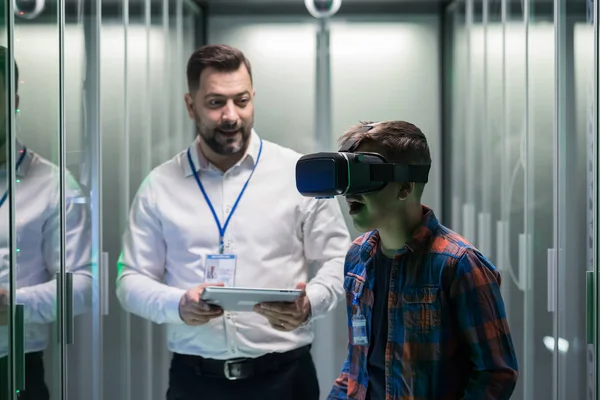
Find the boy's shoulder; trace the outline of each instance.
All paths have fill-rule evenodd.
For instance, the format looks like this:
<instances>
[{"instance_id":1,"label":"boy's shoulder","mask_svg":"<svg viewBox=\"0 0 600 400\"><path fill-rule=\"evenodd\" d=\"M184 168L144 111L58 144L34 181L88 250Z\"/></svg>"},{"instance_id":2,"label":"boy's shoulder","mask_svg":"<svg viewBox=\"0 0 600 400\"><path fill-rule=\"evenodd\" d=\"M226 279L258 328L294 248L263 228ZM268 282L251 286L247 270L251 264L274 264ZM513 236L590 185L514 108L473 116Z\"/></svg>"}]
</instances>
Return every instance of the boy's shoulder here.
<instances>
[{"instance_id":1,"label":"boy's shoulder","mask_svg":"<svg viewBox=\"0 0 600 400\"><path fill-rule=\"evenodd\" d=\"M436 229L432 233L429 243L428 250L430 253L443 254L453 258L460 258L468 251L477 250L467 239L443 225L439 224Z\"/></svg>"},{"instance_id":2,"label":"boy's shoulder","mask_svg":"<svg viewBox=\"0 0 600 400\"><path fill-rule=\"evenodd\" d=\"M479 252L469 241L459 234L440 224L438 224L434 230L428 236L419 250L430 255L440 255L457 260L464 256L469 251ZM345 263L345 268L346 272L352 271L356 273L356 268L363 269L365 262L375 254L379 238L377 231L372 231L363 234L354 239L347 253Z\"/></svg>"}]
</instances>

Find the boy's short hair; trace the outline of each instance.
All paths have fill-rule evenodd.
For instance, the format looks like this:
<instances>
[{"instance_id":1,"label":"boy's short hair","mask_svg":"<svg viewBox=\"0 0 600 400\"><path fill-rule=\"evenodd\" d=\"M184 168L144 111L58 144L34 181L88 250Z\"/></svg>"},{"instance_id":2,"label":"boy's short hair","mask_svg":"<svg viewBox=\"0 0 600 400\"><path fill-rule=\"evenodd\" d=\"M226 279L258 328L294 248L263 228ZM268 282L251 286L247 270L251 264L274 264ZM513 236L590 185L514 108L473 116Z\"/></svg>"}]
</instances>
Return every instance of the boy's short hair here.
<instances>
[{"instance_id":1,"label":"boy's short hair","mask_svg":"<svg viewBox=\"0 0 600 400\"><path fill-rule=\"evenodd\" d=\"M426 137L420 129L413 124L405 121L387 121L383 122L361 122L347 130L339 139L340 147L350 140L358 140L362 143L372 143L378 148L378 152L386 158L388 162L412 164L413 165L431 165L431 158L429 148ZM425 184L418 182L415 186L415 191L418 197L421 197ZM365 130L366 125L372 125L373 129Z\"/></svg>"}]
</instances>

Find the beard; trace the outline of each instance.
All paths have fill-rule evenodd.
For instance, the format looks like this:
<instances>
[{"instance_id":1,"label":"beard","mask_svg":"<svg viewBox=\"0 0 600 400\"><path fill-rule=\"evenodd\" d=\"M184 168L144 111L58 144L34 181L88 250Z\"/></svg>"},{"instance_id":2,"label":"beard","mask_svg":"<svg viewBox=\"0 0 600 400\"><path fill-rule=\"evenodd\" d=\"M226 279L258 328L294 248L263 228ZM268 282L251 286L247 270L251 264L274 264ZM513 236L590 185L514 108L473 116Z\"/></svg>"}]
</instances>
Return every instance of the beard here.
<instances>
[{"instance_id":1,"label":"beard","mask_svg":"<svg viewBox=\"0 0 600 400\"><path fill-rule=\"evenodd\" d=\"M253 125L253 116L246 122L236 121L238 122L225 122L220 124L215 127L211 127L203 122L201 118L196 114L195 118L197 131L201 138L211 150L217 154L224 156L236 155L246 150L250 138Z\"/></svg>"}]
</instances>

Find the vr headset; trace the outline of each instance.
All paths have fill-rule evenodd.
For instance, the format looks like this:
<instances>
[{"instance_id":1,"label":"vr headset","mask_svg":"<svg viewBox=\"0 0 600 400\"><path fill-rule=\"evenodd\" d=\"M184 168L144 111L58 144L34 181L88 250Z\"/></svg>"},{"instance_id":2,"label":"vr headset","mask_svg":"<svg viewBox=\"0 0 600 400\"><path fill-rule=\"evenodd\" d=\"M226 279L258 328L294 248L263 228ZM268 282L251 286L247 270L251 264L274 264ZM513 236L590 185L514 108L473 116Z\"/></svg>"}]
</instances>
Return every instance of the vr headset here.
<instances>
[{"instance_id":1,"label":"vr headset","mask_svg":"<svg viewBox=\"0 0 600 400\"><path fill-rule=\"evenodd\" d=\"M341 195L345 196L363 194L374 192L381 190L390 182L404 182L427 183L430 165L412 165L396 163L389 163L381 154L369 152L354 152L361 142L359 140L349 141L343 145L339 152L322 152L306 155L299 159L296 166L296 186L301 195L308 197L323 198L331 198ZM372 129L373 125L366 125L367 130Z\"/></svg>"}]
</instances>

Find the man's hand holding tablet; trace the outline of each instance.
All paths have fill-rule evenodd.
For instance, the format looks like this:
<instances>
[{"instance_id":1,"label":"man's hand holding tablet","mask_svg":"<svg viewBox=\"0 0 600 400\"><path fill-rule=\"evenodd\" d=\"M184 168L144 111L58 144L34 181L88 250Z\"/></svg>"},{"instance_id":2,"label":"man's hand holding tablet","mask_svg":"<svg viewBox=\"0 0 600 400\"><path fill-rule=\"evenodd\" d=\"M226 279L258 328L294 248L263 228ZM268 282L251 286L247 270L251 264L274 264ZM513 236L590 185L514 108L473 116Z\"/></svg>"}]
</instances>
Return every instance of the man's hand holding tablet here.
<instances>
[{"instance_id":1,"label":"man's hand holding tablet","mask_svg":"<svg viewBox=\"0 0 600 400\"><path fill-rule=\"evenodd\" d=\"M254 309L257 313L266 317L273 328L280 331L291 331L296 329L306 323L310 316L311 312L311 306L305 291L306 283L302 282L296 286L296 289L302 290L302 293L295 302L291 303L287 302L272 302L257 304Z\"/></svg>"},{"instance_id":2,"label":"man's hand holding tablet","mask_svg":"<svg viewBox=\"0 0 600 400\"><path fill-rule=\"evenodd\" d=\"M205 283L188 290L182 297L179 304L179 314L182 320L188 325L196 326L205 324L211 320L219 317L223 315L223 310L221 307L214 305L210 305L201 300L202 293L206 287L213 286L218 286L223 287L224 283Z\"/></svg>"}]
</instances>

